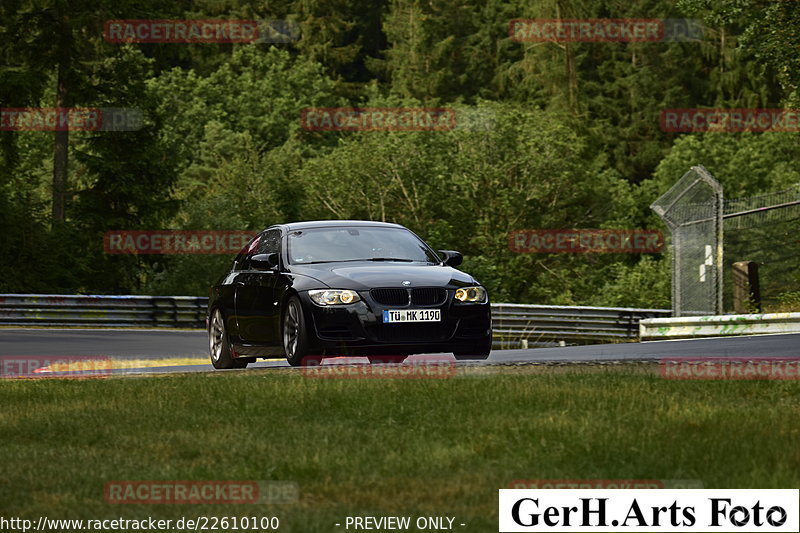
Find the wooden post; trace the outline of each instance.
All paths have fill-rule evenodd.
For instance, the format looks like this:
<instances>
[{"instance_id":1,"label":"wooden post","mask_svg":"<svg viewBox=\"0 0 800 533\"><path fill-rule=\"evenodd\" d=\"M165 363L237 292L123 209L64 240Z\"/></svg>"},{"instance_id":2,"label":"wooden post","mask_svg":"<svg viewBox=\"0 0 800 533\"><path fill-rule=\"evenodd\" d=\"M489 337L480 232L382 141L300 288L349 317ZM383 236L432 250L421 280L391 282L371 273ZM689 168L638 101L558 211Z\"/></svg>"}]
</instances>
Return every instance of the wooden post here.
<instances>
[{"instance_id":1,"label":"wooden post","mask_svg":"<svg viewBox=\"0 0 800 533\"><path fill-rule=\"evenodd\" d=\"M735 314L744 314L756 312L761 312L761 302L758 271L758 263L751 261L742 261L733 263L732 270L733 294L733 305Z\"/></svg>"}]
</instances>

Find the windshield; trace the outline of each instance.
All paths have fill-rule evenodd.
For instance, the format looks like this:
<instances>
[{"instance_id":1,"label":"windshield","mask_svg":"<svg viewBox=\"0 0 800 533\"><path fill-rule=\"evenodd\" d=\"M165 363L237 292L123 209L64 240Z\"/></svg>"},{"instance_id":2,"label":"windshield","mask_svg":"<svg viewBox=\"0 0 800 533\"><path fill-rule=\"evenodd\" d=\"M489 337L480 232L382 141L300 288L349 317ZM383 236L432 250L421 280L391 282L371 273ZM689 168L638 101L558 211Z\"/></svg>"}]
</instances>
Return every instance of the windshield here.
<instances>
[{"instance_id":1,"label":"windshield","mask_svg":"<svg viewBox=\"0 0 800 533\"><path fill-rule=\"evenodd\" d=\"M408 230L399 228L347 227L334 227L293 231L288 234L288 253L292 264L306 264L328 262L355 261L416 262L435 263L439 260L425 243Z\"/></svg>"}]
</instances>

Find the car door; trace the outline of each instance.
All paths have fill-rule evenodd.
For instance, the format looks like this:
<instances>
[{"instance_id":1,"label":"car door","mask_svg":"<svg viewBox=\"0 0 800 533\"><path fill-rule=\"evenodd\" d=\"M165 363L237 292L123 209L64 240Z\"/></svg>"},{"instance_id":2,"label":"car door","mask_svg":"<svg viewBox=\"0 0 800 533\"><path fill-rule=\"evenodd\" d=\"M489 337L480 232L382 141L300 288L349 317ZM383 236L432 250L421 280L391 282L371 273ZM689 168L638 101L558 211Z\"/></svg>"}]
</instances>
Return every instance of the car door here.
<instances>
[{"instance_id":1,"label":"car door","mask_svg":"<svg viewBox=\"0 0 800 533\"><path fill-rule=\"evenodd\" d=\"M279 306L274 293L278 270L261 270L253 268L249 261L253 255L260 254L279 253L281 234L280 229L273 229L263 232L256 243L249 251L241 266L242 270L237 277L235 283L235 303L238 335L245 344L277 345L280 340L277 334L279 318Z\"/></svg>"}]
</instances>

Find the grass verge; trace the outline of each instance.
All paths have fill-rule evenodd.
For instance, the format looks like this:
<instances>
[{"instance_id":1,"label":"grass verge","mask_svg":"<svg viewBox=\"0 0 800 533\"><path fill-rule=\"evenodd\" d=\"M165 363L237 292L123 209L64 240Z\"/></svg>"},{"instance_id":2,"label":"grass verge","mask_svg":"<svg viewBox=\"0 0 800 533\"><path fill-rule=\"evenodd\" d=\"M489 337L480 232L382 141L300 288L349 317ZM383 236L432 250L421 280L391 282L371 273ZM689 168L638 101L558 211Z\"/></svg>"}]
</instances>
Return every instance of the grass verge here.
<instances>
[{"instance_id":1,"label":"grass verge","mask_svg":"<svg viewBox=\"0 0 800 533\"><path fill-rule=\"evenodd\" d=\"M518 479L699 479L706 488L788 488L800 485L800 384L793 381L666 381L646 367L583 366L480 371L448 379L309 379L292 372L257 370L161 377L70 380L12 380L0 382L0 448L3 482L0 486L0 516L68 518L177 518L181 516L279 516L282 531L309 532L344 531L335 525L349 515L455 516L458 531L497 531L497 490ZM116 480L277 480L297 482L301 494L297 503L284 505L112 505L103 500L104 483Z\"/></svg>"}]
</instances>

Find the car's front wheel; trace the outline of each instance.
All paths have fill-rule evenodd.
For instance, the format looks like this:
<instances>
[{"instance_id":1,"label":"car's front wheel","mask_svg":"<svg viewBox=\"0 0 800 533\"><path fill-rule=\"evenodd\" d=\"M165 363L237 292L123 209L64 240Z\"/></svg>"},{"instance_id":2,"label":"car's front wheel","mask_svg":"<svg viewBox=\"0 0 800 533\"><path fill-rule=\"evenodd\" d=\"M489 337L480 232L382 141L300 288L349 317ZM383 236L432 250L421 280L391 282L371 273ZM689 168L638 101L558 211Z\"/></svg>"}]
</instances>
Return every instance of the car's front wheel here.
<instances>
[{"instance_id":1,"label":"car's front wheel","mask_svg":"<svg viewBox=\"0 0 800 533\"><path fill-rule=\"evenodd\" d=\"M220 369L245 368L249 361L246 359L237 359L232 357L232 352L221 311L219 309L215 309L209 322L209 329L208 331L211 362L214 368Z\"/></svg>"},{"instance_id":2,"label":"car's front wheel","mask_svg":"<svg viewBox=\"0 0 800 533\"><path fill-rule=\"evenodd\" d=\"M299 366L309 353L307 332L308 333L306 322L301 303L297 296L292 296L287 302L283 315L282 336L284 349L287 361L293 366Z\"/></svg>"}]
</instances>

